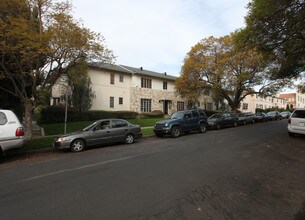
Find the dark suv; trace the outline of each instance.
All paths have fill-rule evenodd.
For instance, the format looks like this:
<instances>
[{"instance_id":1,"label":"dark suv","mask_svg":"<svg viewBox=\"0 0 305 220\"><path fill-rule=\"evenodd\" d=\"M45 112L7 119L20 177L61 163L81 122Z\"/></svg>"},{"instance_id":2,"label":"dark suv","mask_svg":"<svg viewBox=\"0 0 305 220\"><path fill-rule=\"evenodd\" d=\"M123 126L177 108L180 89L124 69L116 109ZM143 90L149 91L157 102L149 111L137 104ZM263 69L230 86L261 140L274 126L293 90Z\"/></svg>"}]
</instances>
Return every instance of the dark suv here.
<instances>
[{"instance_id":1,"label":"dark suv","mask_svg":"<svg viewBox=\"0 0 305 220\"><path fill-rule=\"evenodd\" d=\"M190 110L180 111L174 112L168 120L160 121L155 124L153 130L156 136L161 137L165 135L166 134L168 134L175 138L180 136L182 132L184 133L188 133L191 131L197 130L201 133L205 133L207 128L207 117L205 113L202 109L192 109Z\"/></svg>"}]
</instances>

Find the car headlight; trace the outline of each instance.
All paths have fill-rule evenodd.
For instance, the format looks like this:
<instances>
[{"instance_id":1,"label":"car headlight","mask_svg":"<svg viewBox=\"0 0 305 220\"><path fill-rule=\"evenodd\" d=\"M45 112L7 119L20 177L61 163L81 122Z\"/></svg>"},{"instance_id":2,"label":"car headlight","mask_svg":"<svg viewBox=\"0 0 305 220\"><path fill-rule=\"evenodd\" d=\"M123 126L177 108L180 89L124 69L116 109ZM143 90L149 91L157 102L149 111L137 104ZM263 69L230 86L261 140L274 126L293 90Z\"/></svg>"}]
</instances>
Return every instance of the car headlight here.
<instances>
[{"instance_id":1,"label":"car headlight","mask_svg":"<svg viewBox=\"0 0 305 220\"><path fill-rule=\"evenodd\" d=\"M65 142L63 141L68 140L64 137L61 137L56 140L59 142Z\"/></svg>"},{"instance_id":2,"label":"car headlight","mask_svg":"<svg viewBox=\"0 0 305 220\"><path fill-rule=\"evenodd\" d=\"M163 126L168 127L168 123L164 123L166 124Z\"/></svg>"}]
</instances>

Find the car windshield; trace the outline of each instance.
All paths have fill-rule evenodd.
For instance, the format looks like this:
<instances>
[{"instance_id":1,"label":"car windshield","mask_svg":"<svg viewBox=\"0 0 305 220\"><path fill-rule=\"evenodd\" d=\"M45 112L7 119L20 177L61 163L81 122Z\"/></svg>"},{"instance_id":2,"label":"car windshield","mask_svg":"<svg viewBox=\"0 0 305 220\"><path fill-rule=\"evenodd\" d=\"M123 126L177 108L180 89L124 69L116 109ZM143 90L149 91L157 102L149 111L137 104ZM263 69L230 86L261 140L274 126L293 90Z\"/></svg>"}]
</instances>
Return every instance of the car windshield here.
<instances>
[{"instance_id":1,"label":"car windshield","mask_svg":"<svg viewBox=\"0 0 305 220\"><path fill-rule=\"evenodd\" d=\"M183 119L184 113L182 112L176 112L172 114L171 119Z\"/></svg>"},{"instance_id":2,"label":"car windshield","mask_svg":"<svg viewBox=\"0 0 305 220\"><path fill-rule=\"evenodd\" d=\"M91 129L97 125L97 122L95 122L91 124L82 130L83 131L88 131L93 130Z\"/></svg>"}]
</instances>

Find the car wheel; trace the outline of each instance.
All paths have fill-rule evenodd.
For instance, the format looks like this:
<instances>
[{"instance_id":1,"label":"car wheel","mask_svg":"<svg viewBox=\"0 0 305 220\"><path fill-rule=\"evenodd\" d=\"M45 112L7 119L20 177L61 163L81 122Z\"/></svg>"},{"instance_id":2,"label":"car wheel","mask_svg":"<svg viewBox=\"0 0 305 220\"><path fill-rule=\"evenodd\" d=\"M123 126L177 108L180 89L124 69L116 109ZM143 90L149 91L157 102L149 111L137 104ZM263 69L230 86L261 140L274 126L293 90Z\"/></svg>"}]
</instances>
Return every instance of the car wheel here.
<instances>
[{"instance_id":1,"label":"car wheel","mask_svg":"<svg viewBox=\"0 0 305 220\"><path fill-rule=\"evenodd\" d=\"M205 124L204 123L200 123L199 128L199 132L201 133L205 133L207 129Z\"/></svg>"},{"instance_id":2,"label":"car wheel","mask_svg":"<svg viewBox=\"0 0 305 220\"><path fill-rule=\"evenodd\" d=\"M178 126L174 126L171 130L171 137L172 137L176 138L180 136L181 132L180 128Z\"/></svg>"},{"instance_id":3,"label":"car wheel","mask_svg":"<svg viewBox=\"0 0 305 220\"><path fill-rule=\"evenodd\" d=\"M294 137L296 135L294 133L288 132L288 134L290 137Z\"/></svg>"},{"instance_id":4,"label":"car wheel","mask_svg":"<svg viewBox=\"0 0 305 220\"><path fill-rule=\"evenodd\" d=\"M133 143L135 139L133 134L128 134L125 136L124 143L127 144L132 144Z\"/></svg>"},{"instance_id":5,"label":"car wheel","mask_svg":"<svg viewBox=\"0 0 305 220\"><path fill-rule=\"evenodd\" d=\"M80 139L75 139L77 140L74 140L71 144L70 150L73 152L80 152L84 150L86 146L85 147L85 143L84 141Z\"/></svg>"},{"instance_id":6,"label":"car wheel","mask_svg":"<svg viewBox=\"0 0 305 220\"><path fill-rule=\"evenodd\" d=\"M256 123L255 122L254 118L252 121L252 124Z\"/></svg>"},{"instance_id":7,"label":"car wheel","mask_svg":"<svg viewBox=\"0 0 305 220\"><path fill-rule=\"evenodd\" d=\"M243 124L244 125L246 125L246 121L244 119Z\"/></svg>"},{"instance_id":8,"label":"car wheel","mask_svg":"<svg viewBox=\"0 0 305 220\"><path fill-rule=\"evenodd\" d=\"M221 129L221 127L220 123L217 123L216 125L216 129L219 130Z\"/></svg>"},{"instance_id":9,"label":"car wheel","mask_svg":"<svg viewBox=\"0 0 305 220\"><path fill-rule=\"evenodd\" d=\"M233 125L235 127L239 126L238 125L236 121L235 121Z\"/></svg>"}]
</instances>

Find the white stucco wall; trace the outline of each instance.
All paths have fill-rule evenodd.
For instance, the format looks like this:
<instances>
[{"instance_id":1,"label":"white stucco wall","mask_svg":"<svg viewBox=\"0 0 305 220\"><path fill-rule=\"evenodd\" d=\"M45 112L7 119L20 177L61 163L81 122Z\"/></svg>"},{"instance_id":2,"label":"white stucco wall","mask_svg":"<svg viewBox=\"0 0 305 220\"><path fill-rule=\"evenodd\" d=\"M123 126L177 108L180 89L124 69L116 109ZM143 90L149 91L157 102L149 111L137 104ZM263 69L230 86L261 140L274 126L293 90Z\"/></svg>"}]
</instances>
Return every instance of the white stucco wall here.
<instances>
[{"instance_id":1,"label":"white stucco wall","mask_svg":"<svg viewBox=\"0 0 305 220\"><path fill-rule=\"evenodd\" d=\"M89 69L88 74L91 79L92 85L92 89L95 93L95 98L93 99L92 106L90 110L106 110L111 111L130 110L130 95L131 79L131 75L124 73L120 73L102 70ZM114 84L110 84L110 76L112 72L115 76L115 80ZM110 108L110 97L114 97L114 108ZM118 81L121 74L124 78L123 82ZM123 104L119 104L119 97L123 98Z\"/></svg>"}]
</instances>

